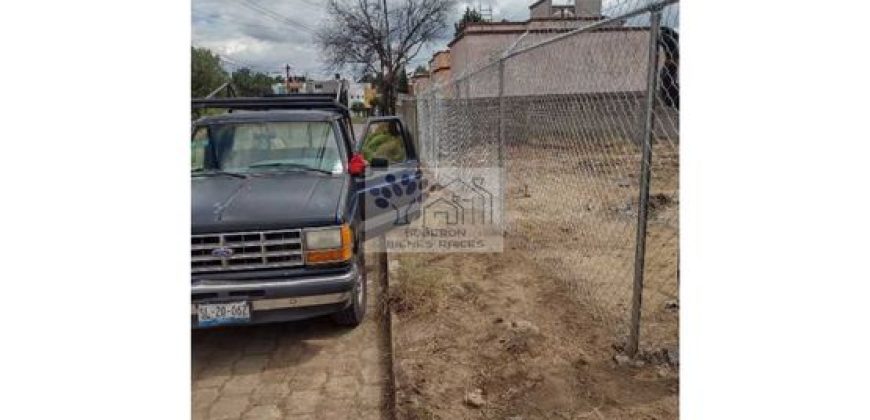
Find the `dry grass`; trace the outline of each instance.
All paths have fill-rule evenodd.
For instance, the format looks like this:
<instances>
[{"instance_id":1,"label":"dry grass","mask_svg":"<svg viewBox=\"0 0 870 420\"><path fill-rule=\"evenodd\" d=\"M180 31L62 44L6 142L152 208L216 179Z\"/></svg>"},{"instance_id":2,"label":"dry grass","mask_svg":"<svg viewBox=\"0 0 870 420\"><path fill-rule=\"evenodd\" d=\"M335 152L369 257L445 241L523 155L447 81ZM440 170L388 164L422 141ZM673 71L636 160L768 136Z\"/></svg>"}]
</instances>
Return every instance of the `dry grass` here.
<instances>
[{"instance_id":1,"label":"dry grass","mask_svg":"<svg viewBox=\"0 0 870 420\"><path fill-rule=\"evenodd\" d=\"M583 301L617 338L625 336L632 288L636 239L638 184L640 162L639 149L625 141L601 144L581 144L571 148L550 146L542 148L525 147L512 149L507 163L509 194L506 198L508 227L507 246L525 251L542 264L547 273L564 282L578 300ZM648 227L643 314L645 322L642 332L648 345L658 346L677 342L678 322L672 311L663 311L667 302L677 299L678 227L678 152L671 143L660 142L655 145L652 166L650 217Z\"/></svg>"},{"instance_id":2,"label":"dry grass","mask_svg":"<svg viewBox=\"0 0 870 420\"><path fill-rule=\"evenodd\" d=\"M664 418L677 418L678 372L660 361L641 368L618 367L613 363L614 345L626 337L633 272L640 152L629 143L560 145L555 139L542 146L511 147L507 156L506 220L505 251L499 254L403 254L394 256L401 264L395 277L399 284L390 297L399 318L396 340L397 360L406 386L400 390L401 410L408 418L503 418L518 415L528 418ZM679 312L665 304L678 299L678 152L671 143L657 143L652 166L651 213L648 230L641 348L655 350L678 343ZM461 403L466 392L480 387L488 404L474 410Z\"/></svg>"},{"instance_id":3,"label":"dry grass","mask_svg":"<svg viewBox=\"0 0 870 420\"><path fill-rule=\"evenodd\" d=\"M449 270L437 266L431 267L423 266L422 260L410 259L401 262L391 283L388 298L389 306L395 313L410 316L419 316L433 313L442 308L449 292L447 283L443 281L449 274Z\"/></svg>"}]
</instances>

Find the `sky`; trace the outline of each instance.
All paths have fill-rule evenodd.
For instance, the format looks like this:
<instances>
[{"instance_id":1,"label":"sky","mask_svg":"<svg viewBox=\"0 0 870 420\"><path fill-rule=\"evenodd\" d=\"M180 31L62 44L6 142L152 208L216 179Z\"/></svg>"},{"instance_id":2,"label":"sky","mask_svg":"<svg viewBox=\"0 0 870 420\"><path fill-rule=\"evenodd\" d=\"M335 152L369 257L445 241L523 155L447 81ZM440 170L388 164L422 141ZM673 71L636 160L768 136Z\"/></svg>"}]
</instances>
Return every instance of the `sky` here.
<instances>
[{"instance_id":1,"label":"sky","mask_svg":"<svg viewBox=\"0 0 870 420\"><path fill-rule=\"evenodd\" d=\"M330 78L333 72L324 68L313 40L313 33L325 18L325 0L192 0L192 27L191 39L194 46L208 48L222 57L225 68L229 71L242 67L249 67L256 71L273 74L283 74L285 65L289 64L293 74L304 74L314 78ZM491 6L494 20L525 20L529 18L528 7L534 0L469 0L458 2L451 21L457 21L466 7ZM441 40L423 49L411 63L409 70L420 64L426 64L434 51L444 48L450 39ZM651 0L604 0L604 12L622 10ZM554 0L555 5L568 0ZM452 36L452 28L447 32Z\"/></svg>"}]
</instances>

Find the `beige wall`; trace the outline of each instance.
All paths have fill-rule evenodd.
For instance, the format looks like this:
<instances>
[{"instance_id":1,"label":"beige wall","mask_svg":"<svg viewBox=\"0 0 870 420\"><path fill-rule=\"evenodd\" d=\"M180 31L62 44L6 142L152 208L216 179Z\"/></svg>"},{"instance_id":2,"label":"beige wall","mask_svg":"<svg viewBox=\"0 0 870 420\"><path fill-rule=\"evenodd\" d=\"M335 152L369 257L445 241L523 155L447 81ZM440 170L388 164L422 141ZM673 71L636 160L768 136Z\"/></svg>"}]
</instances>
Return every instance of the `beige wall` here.
<instances>
[{"instance_id":1,"label":"beige wall","mask_svg":"<svg viewBox=\"0 0 870 420\"><path fill-rule=\"evenodd\" d=\"M641 91L645 89L647 51L649 34L647 30L607 30L579 34L511 57L505 62L505 95L536 95L549 94ZM516 41L518 34L489 34L464 37L452 46L452 73L460 79L461 94L476 97L496 96L498 92L498 77L497 66L493 66L466 79L461 76L478 69L498 59L506 48ZM551 33L530 33L523 40L523 45L530 45L552 37Z\"/></svg>"},{"instance_id":2,"label":"beige wall","mask_svg":"<svg viewBox=\"0 0 870 420\"><path fill-rule=\"evenodd\" d=\"M449 82L451 79L452 70L448 67L444 68L442 67L436 71L431 73L431 82L435 84L441 85Z\"/></svg>"},{"instance_id":3,"label":"beige wall","mask_svg":"<svg viewBox=\"0 0 870 420\"><path fill-rule=\"evenodd\" d=\"M575 15L578 16L601 16L602 0L575 0Z\"/></svg>"},{"instance_id":4,"label":"beige wall","mask_svg":"<svg viewBox=\"0 0 870 420\"><path fill-rule=\"evenodd\" d=\"M644 90L649 31L641 28L624 28L617 22L608 27L572 35L549 44L511 56L505 63L505 79L504 94L520 96L537 95L635 92ZM462 35L450 44L449 55L439 51L430 61L431 76L430 86L441 86L440 94L444 97L464 96L477 97L493 97L498 95L499 87L498 66L490 65L503 56L508 49L519 51L571 30L587 26L601 19L594 16L596 10L600 10L600 0L577 0L576 7L586 10L583 17L571 19L536 19L533 12L533 19L525 22L506 22L467 24ZM551 10L549 1L543 1L532 10Z\"/></svg>"},{"instance_id":5,"label":"beige wall","mask_svg":"<svg viewBox=\"0 0 870 420\"><path fill-rule=\"evenodd\" d=\"M550 19L537 21L490 24L469 24L465 29L464 35L453 43L450 47L451 65L452 74L457 77L479 68L499 58L509 47L514 46L514 51L552 37L567 30L579 28L595 22L597 20L581 19ZM531 32L519 39L527 30Z\"/></svg>"},{"instance_id":6,"label":"beige wall","mask_svg":"<svg viewBox=\"0 0 870 420\"><path fill-rule=\"evenodd\" d=\"M480 67L490 62L498 59L507 47L508 48L522 33L486 33L484 34L472 34L464 36L451 46L452 58L452 73L460 77L467 72Z\"/></svg>"},{"instance_id":7,"label":"beige wall","mask_svg":"<svg viewBox=\"0 0 870 420\"><path fill-rule=\"evenodd\" d=\"M532 19L539 18L547 18L552 16L552 0L545 0L534 4L530 8L530 16Z\"/></svg>"},{"instance_id":8,"label":"beige wall","mask_svg":"<svg viewBox=\"0 0 870 420\"><path fill-rule=\"evenodd\" d=\"M412 77L411 81L412 89L412 94L416 95L425 91L428 90L429 80L429 76L427 75L425 76L416 76Z\"/></svg>"},{"instance_id":9,"label":"beige wall","mask_svg":"<svg viewBox=\"0 0 870 420\"><path fill-rule=\"evenodd\" d=\"M442 68L451 68L451 53L448 51L440 51L433 55L433 57L430 61L430 70L436 71Z\"/></svg>"},{"instance_id":10,"label":"beige wall","mask_svg":"<svg viewBox=\"0 0 870 420\"><path fill-rule=\"evenodd\" d=\"M452 53L450 50L446 50L435 53L429 63L430 71L430 83L433 85L438 85L447 83L451 80L452 74Z\"/></svg>"},{"instance_id":11,"label":"beige wall","mask_svg":"<svg viewBox=\"0 0 870 420\"><path fill-rule=\"evenodd\" d=\"M524 53L513 57L505 63L505 95L530 95L574 93L627 92L645 91L646 82L646 63L648 59L649 31L603 31L579 34Z\"/></svg>"}]
</instances>

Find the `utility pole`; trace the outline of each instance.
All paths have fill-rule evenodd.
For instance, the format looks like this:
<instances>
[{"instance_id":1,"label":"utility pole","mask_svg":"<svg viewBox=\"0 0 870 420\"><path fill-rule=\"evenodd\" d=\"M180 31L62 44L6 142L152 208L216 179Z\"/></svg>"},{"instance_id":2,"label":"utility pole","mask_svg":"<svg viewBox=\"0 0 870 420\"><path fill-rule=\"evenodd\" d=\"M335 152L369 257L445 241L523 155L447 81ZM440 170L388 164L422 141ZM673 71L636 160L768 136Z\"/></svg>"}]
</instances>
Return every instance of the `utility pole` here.
<instances>
[{"instance_id":1,"label":"utility pole","mask_svg":"<svg viewBox=\"0 0 870 420\"><path fill-rule=\"evenodd\" d=\"M385 22L386 38L386 43L387 55L390 62L392 57L391 54L390 32L388 15L387 0L382 0L384 15Z\"/></svg>"},{"instance_id":2,"label":"utility pole","mask_svg":"<svg viewBox=\"0 0 870 420\"><path fill-rule=\"evenodd\" d=\"M478 11L480 15L482 20L486 22L492 22L492 8L491 3L487 2L487 5L485 6L480 2L478 2Z\"/></svg>"},{"instance_id":3,"label":"utility pole","mask_svg":"<svg viewBox=\"0 0 870 420\"><path fill-rule=\"evenodd\" d=\"M382 70L383 74L384 87L385 92L383 92L386 98L386 111L392 113L392 91L393 87L392 70L392 55L390 37L389 19L388 16L387 0L382 0L386 34L385 33L386 51L387 60L382 67L386 67Z\"/></svg>"}]
</instances>

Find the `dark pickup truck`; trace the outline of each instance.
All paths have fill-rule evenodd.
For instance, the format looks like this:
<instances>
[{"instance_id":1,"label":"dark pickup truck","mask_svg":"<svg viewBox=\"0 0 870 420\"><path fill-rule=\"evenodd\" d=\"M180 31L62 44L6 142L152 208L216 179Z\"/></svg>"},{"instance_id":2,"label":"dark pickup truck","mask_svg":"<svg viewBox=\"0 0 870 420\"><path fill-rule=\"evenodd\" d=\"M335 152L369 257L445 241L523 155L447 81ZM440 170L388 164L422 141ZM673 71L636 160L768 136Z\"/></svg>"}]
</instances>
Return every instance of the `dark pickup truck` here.
<instances>
[{"instance_id":1,"label":"dark pickup truck","mask_svg":"<svg viewBox=\"0 0 870 420\"><path fill-rule=\"evenodd\" d=\"M357 326L364 317L367 297L365 239L380 235L419 212L422 178L415 149L403 122L397 117L370 118L360 142L356 142L349 113L338 99L340 95L305 94L272 97L193 99L193 110L224 109L226 113L196 119L192 132L192 158L191 319L193 328L238 324L280 322L329 315L341 325Z\"/></svg>"}]
</instances>

